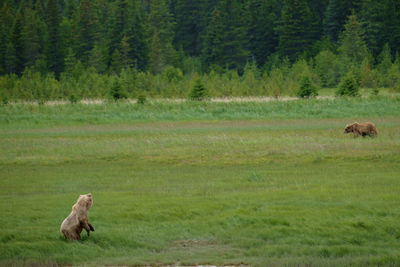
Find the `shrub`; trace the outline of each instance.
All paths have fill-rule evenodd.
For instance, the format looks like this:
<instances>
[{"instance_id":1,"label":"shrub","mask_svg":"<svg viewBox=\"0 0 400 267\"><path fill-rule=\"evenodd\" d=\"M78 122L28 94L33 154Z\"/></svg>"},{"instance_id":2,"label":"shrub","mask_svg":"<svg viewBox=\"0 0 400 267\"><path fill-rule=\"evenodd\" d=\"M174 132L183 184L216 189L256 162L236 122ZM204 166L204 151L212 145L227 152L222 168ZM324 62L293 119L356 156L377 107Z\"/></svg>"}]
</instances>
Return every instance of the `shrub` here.
<instances>
[{"instance_id":1,"label":"shrub","mask_svg":"<svg viewBox=\"0 0 400 267\"><path fill-rule=\"evenodd\" d=\"M181 70L172 66L168 66L163 70L162 75L164 79L171 83L171 82L175 82L179 81L183 79L183 75Z\"/></svg>"},{"instance_id":2,"label":"shrub","mask_svg":"<svg viewBox=\"0 0 400 267\"><path fill-rule=\"evenodd\" d=\"M127 97L127 92L123 89L119 81L117 80L115 80L112 85L110 90L110 94L113 99L117 101L118 100L122 99L126 99L128 96Z\"/></svg>"},{"instance_id":3,"label":"shrub","mask_svg":"<svg viewBox=\"0 0 400 267\"><path fill-rule=\"evenodd\" d=\"M4 91L0 91L0 103L4 105L7 105L9 102L9 98L6 92Z\"/></svg>"},{"instance_id":4,"label":"shrub","mask_svg":"<svg viewBox=\"0 0 400 267\"><path fill-rule=\"evenodd\" d=\"M78 97L75 93L71 93L68 97L68 99L71 104L75 104L77 103L79 99Z\"/></svg>"},{"instance_id":5,"label":"shrub","mask_svg":"<svg viewBox=\"0 0 400 267\"><path fill-rule=\"evenodd\" d=\"M206 99L208 98L208 94L207 90L200 79L196 80L195 84L190 94L190 99L193 100L201 101Z\"/></svg>"},{"instance_id":6,"label":"shrub","mask_svg":"<svg viewBox=\"0 0 400 267\"><path fill-rule=\"evenodd\" d=\"M303 76L300 83L300 87L298 91L296 93L298 97L304 98L308 98L313 97L318 95L317 88L316 86L312 84L311 79L307 76Z\"/></svg>"},{"instance_id":7,"label":"shrub","mask_svg":"<svg viewBox=\"0 0 400 267\"><path fill-rule=\"evenodd\" d=\"M140 104L144 104L147 100L145 95L143 94L139 94L139 96L137 98L137 103Z\"/></svg>"},{"instance_id":8,"label":"shrub","mask_svg":"<svg viewBox=\"0 0 400 267\"><path fill-rule=\"evenodd\" d=\"M339 85L339 87L337 91L336 90L336 95L341 96L358 96L359 94L359 86L355 76L354 76L353 72L349 71L341 81Z\"/></svg>"}]
</instances>

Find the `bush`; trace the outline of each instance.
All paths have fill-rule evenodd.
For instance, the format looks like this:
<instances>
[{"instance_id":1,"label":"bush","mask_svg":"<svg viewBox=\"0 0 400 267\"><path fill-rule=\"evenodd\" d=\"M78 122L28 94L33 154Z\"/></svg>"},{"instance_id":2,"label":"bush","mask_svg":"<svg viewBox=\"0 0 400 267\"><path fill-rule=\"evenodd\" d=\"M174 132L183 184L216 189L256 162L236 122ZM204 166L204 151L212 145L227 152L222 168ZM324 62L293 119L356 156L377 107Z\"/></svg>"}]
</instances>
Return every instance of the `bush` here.
<instances>
[{"instance_id":1,"label":"bush","mask_svg":"<svg viewBox=\"0 0 400 267\"><path fill-rule=\"evenodd\" d=\"M112 85L110 90L110 94L112 98L116 101L121 99L125 99L128 97L127 93L122 87L119 81L117 80L115 80Z\"/></svg>"},{"instance_id":2,"label":"bush","mask_svg":"<svg viewBox=\"0 0 400 267\"><path fill-rule=\"evenodd\" d=\"M308 76L304 76L301 80L300 87L296 94L297 94L298 97L304 98L308 98L313 97L318 95L317 88L316 86L312 84L311 80Z\"/></svg>"},{"instance_id":3,"label":"bush","mask_svg":"<svg viewBox=\"0 0 400 267\"><path fill-rule=\"evenodd\" d=\"M137 103L140 104L145 104L145 103L147 100L145 95L143 94L139 94L139 96L137 98Z\"/></svg>"},{"instance_id":4,"label":"bush","mask_svg":"<svg viewBox=\"0 0 400 267\"><path fill-rule=\"evenodd\" d=\"M358 96L359 94L359 86L355 76L354 76L353 72L349 71L346 75L340 82L338 90L336 91L336 95L341 96Z\"/></svg>"},{"instance_id":5,"label":"bush","mask_svg":"<svg viewBox=\"0 0 400 267\"><path fill-rule=\"evenodd\" d=\"M208 94L207 90L200 79L198 79L195 84L190 94L190 99L193 100L201 101L206 99L207 97L208 99Z\"/></svg>"},{"instance_id":6,"label":"bush","mask_svg":"<svg viewBox=\"0 0 400 267\"><path fill-rule=\"evenodd\" d=\"M76 104L79 100L78 96L74 93L71 93L68 97L69 102L72 104Z\"/></svg>"},{"instance_id":7,"label":"bush","mask_svg":"<svg viewBox=\"0 0 400 267\"><path fill-rule=\"evenodd\" d=\"M7 105L9 102L9 98L6 92L2 91L0 91L0 104L5 105Z\"/></svg>"}]
</instances>

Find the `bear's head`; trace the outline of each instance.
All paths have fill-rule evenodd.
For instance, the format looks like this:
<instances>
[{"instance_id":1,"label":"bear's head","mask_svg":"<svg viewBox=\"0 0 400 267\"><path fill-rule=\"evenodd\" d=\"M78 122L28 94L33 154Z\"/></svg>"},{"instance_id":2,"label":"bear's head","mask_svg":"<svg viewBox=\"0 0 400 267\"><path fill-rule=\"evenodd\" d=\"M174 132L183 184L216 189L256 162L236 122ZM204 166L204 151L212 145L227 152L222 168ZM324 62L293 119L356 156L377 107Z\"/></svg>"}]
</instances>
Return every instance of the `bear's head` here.
<instances>
[{"instance_id":1,"label":"bear's head","mask_svg":"<svg viewBox=\"0 0 400 267\"><path fill-rule=\"evenodd\" d=\"M82 195L81 194L77 201L77 202L73 207L73 209L82 209L89 210L92 205L93 202L91 193L87 193L89 194Z\"/></svg>"},{"instance_id":2,"label":"bear's head","mask_svg":"<svg viewBox=\"0 0 400 267\"><path fill-rule=\"evenodd\" d=\"M359 123L356 122L355 123L346 125L345 130L344 128L344 133L348 133L353 132L354 128L355 125Z\"/></svg>"}]
</instances>

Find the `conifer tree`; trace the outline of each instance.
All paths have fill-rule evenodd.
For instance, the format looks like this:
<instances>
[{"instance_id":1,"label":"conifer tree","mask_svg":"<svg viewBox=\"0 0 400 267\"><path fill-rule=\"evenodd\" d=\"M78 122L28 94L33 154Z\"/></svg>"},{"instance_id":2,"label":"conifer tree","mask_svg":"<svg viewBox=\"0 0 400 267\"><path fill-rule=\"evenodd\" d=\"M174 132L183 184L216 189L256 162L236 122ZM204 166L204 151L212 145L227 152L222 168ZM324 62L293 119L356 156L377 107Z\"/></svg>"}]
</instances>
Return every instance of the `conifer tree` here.
<instances>
[{"instance_id":1,"label":"conifer tree","mask_svg":"<svg viewBox=\"0 0 400 267\"><path fill-rule=\"evenodd\" d=\"M280 28L279 49L282 56L287 56L293 62L300 54L309 49L313 41L318 40L317 30L317 26L313 19L312 14L309 8L306 0L285 0L282 12L282 24Z\"/></svg>"},{"instance_id":2,"label":"conifer tree","mask_svg":"<svg viewBox=\"0 0 400 267\"><path fill-rule=\"evenodd\" d=\"M273 0L269 1L259 0L251 0L247 2L246 11L248 18L248 28L247 33L248 45L251 55L251 59L255 61L258 66L263 66L267 60L268 56L274 53L279 41L277 32L275 30L278 25L281 7L281 1L277 1Z\"/></svg>"},{"instance_id":3,"label":"conifer tree","mask_svg":"<svg viewBox=\"0 0 400 267\"><path fill-rule=\"evenodd\" d=\"M213 12L213 16L208 28L203 49L202 58L203 64L208 68L214 64L222 68L243 70L248 58L246 35L247 31L244 19L244 13L242 4L236 0L222 0Z\"/></svg>"},{"instance_id":4,"label":"conifer tree","mask_svg":"<svg viewBox=\"0 0 400 267\"><path fill-rule=\"evenodd\" d=\"M338 0L329 0L329 4L328 5L325 13L324 24L324 30L325 36L327 36L331 41L336 42L338 38L340 30L342 26L340 22L340 10L338 4Z\"/></svg>"},{"instance_id":5,"label":"conifer tree","mask_svg":"<svg viewBox=\"0 0 400 267\"><path fill-rule=\"evenodd\" d=\"M340 40L340 46L338 49L343 61L348 65L352 65L358 67L360 66L364 58L368 57L368 51L367 47L363 38L363 30L360 23L354 13L348 17L348 20L344 27L345 28L341 35Z\"/></svg>"},{"instance_id":6,"label":"conifer tree","mask_svg":"<svg viewBox=\"0 0 400 267\"><path fill-rule=\"evenodd\" d=\"M57 78L63 68L63 59L64 57L62 53L62 44L60 38L59 26L61 21L61 15L60 4L58 0L48 0L46 10L45 9L46 14L46 18L48 33L48 37L47 58L49 70L55 73Z\"/></svg>"},{"instance_id":7,"label":"conifer tree","mask_svg":"<svg viewBox=\"0 0 400 267\"><path fill-rule=\"evenodd\" d=\"M18 12L16 16L14 24L11 33L11 40L12 44L7 47L8 52L10 53L7 58L8 62L14 61L9 69L14 69L15 67L15 73L19 74L23 74L22 73L24 69L24 42L22 36L23 22L23 18L21 12Z\"/></svg>"},{"instance_id":8,"label":"conifer tree","mask_svg":"<svg viewBox=\"0 0 400 267\"><path fill-rule=\"evenodd\" d=\"M40 58L41 49L40 36L40 31L38 26L40 26L40 22L36 15L36 13L33 9L27 8L24 11L25 16L24 17L25 20L21 34L22 39L24 43L24 63L25 67L30 67L35 65L36 60Z\"/></svg>"},{"instance_id":9,"label":"conifer tree","mask_svg":"<svg viewBox=\"0 0 400 267\"><path fill-rule=\"evenodd\" d=\"M5 2L1 5L0 3L0 58L0 74L2 74L6 72L6 68L5 60L7 48L10 42L11 42L10 29L12 29L13 23L13 16L12 11L10 7L7 2Z\"/></svg>"},{"instance_id":10,"label":"conifer tree","mask_svg":"<svg viewBox=\"0 0 400 267\"><path fill-rule=\"evenodd\" d=\"M166 1L160 0L155 0L151 2L150 8L149 21L150 25L150 29L152 36L150 54L150 60L151 70L156 73L161 72L165 66L169 64L173 64L170 59L171 55L176 53L172 45L174 24L173 18L171 14L168 9Z\"/></svg>"}]
</instances>

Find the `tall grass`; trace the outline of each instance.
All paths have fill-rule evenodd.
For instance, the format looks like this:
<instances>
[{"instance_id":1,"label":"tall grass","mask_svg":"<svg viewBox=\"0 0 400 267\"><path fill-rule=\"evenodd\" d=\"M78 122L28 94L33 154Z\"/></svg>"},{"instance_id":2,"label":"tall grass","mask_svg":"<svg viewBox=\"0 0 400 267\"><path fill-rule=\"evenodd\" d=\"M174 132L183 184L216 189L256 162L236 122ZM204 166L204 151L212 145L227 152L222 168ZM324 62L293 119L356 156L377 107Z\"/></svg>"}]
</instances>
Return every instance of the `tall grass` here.
<instances>
[{"instance_id":1,"label":"tall grass","mask_svg":"<svg viewBox=\"0 0 400 267\"><path fill-rule=\"evenodd\" d=\"M171 101L150 101L143 105L126 102L107 102L103 104L44 105L24 104L17 104L0 106L0 127L38 127L42 125L62 125L112 123L121 123L139 121L173 121L196 120L234 120L257 119L291 119L314 118L373 118L385 116L400 116L400 98L386 97L377 97L375 98L361 98L349 99L345 98L281 101L259 102L231 102L227 103L205 102L200 103L188 101L175 102Z\"/></svg>"}]
</instances>

